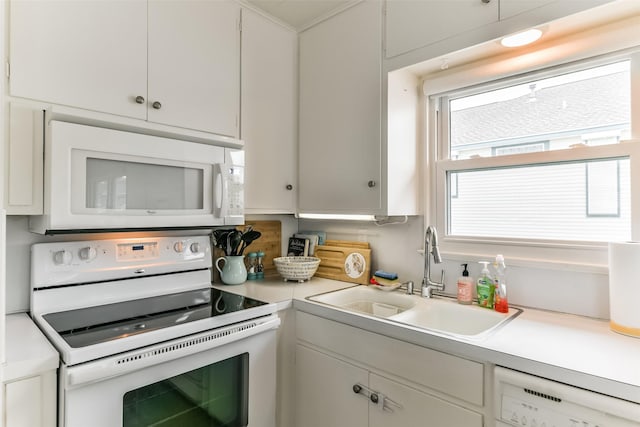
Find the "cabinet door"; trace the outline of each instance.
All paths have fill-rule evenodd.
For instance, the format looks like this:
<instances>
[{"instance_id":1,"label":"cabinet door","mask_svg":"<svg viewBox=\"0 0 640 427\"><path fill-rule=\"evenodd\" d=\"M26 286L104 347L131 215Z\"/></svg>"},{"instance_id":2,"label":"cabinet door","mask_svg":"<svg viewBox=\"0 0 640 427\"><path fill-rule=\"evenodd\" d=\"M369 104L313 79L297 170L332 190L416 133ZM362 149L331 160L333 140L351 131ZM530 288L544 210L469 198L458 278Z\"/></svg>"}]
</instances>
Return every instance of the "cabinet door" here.
<instances>
[{"instance_id":1,"label":"cabinet door","mask_svg":"<svg viewBox=\"0 0 640 427\"><path fill-rule=\"evenodd\" d=\"M9 215L43 215L43 176L44 112L15 102L9 104L9 136L7 140L7 147L5 169L5 207Z\"/></svg>"},{"instance_id":2,"label":"cabinet door","mask_svg":"<svg viewBox=\"0 0 640 427\"><path fill-rule=\"evenodd\" d=\"M297 344L296 351L296 427L368 427L368 401L364 395L354 393L353 388L355 384L367 385L367 371L327 355Z\"/></svg>"},{"instance_id":3,"label":"cabinet door","mask_svg":"<svg viewBox=\"0 0 640 427\"><path fill-rule=\"evenodd\" d=\"M524 13L523 20L529 26L538 25L556 19L611 2L613 0L588 0L574 1L552 0L500 0L500 20L504 20Z\"/></svg>"},{"instance_id":4,"label":"cabinet door","mask_svg":"<svg viewBox=\"0 0 640 427\"><path fill-rule=\"evenodd\" d=\"M4 403L3 407L5 426L10 427L56 427L56 384L57 376L55 371L50 371L37 376L22 379L8 383L4 385Z\"/></svg>"},{"instance_id":5,"label":"cabinet door","mask_svg":"<svg viewBox=\"0 0 640 427\"><path fill-rule=\"evenodd\" d=\"M177 1L149 0L149 32L148 103L148 121L215 133L234 137L238 136L240 53L239 21L240 7L236 2L221 0L187 0Z\"/></svg>"},{"instance_id":6,"label":"cabinet door","mask_svg":"<svg viewBox=\"0 0 640 427\"><path fill-rule=\"evenodd\" d=\"M245 171L245 209L251 213L294 213L296 205L296 131L297 107L296 98L297 76L297 34L248 9L242 9L242 56L241 137L245 143L245 160L247 167Z\"/></svg>"},{"instance_id":7,"label":"cabinet door","mask_svg":"<svg viewBox=\"0 0 640 427\"><path fill-rule=\"evenodd\" d=\"M83 1L38 0L12 0L10 8L10 68L9 91L12 96L41 100L58 104L137 118L146 118L146 106L136 102L136 97L146 97L147 35L147 4L145 0L118 1L103 0Z\"/></svg>"},{"instance_id":8,"label":"cabinet door","mask_svg":"<svg viewBox=\"0 0 640 427\"><path fill-rule=\"evenodd\" d=\"M506 19L524 12L526 12L544 5L551 3L556 0L500 0L500 20Z\"/></svg>"},{"instance_id":9,"label":"cabinet door","mask_svg":"<svg viewBox=\"0 0 640 427\"><path fill-rule=\"evenodd\" d=\"M369 384L371 389L378 393L378 401L382 403L382 396L385 396L385 409L372 403L370 407L370 418L369 427L423 426L428 427L482 427L482 415L412 388L406 385L395 382L375 374L371 373L369 377Z\"/></svg>"},{"instance_id":10,"label":"cabinet door","mask_svg":"<svg viewBox=\"0 0 640 427\"><path fill-rule=\"evenodd\" d=\"M323 213L372 213L381 207L381 18L381 1L365 0L301 33L299 37L300 66L299 169L299 211Z\"/></svg>"},{"instance_id":11,"label":"cabinet door","mask_svg":"<svg viewBox=\"0 0 640 427\"><path fill-rule=\"evenodd\" d=\"M392 57L448 38L493 22L498 22L499 0L492 0L486 3L482 0L394 0L386 2L386 57Z\"/></svg>"}]
</instances>

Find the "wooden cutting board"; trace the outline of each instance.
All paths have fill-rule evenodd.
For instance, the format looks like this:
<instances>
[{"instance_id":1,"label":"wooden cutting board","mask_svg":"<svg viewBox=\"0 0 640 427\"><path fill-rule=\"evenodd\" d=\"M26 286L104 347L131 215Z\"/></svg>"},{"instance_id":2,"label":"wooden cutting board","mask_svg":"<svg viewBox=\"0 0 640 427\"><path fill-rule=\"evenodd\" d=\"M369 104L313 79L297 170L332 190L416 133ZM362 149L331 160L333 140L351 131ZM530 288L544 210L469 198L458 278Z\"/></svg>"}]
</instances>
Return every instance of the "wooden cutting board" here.
<instances>
[{"instance_id":1,"label":"wooden cutting board","mask_svg":"<svg viewBox=\"0 0 640 427\"><path fill-rule=\"evenodd\" d=\"M247 221L244 226L237 226L237 230L243 230L247 225L251 225L253 229L261 233L261 237L250 244L244 251L246 265L246 255L250 252L264 251L265 255L263 262L265 278L275 278L279 277L273 261L274 258L281 256L281 221ZM222 283L219 273L214 265L213 270L213 280L217 283ZM217 258L224 256L224 252L218 248L214 248L214 256L213 260L214 264Z\"/></svg>"},{"instance_id":2,"label":"wooden cutting board","mask_svg":"<svg viewBox=\"0 0 640 427\"><path fill-rule=\"evenodd\" d=\"M321 261L315 276L348 282L368 285L371 273L371 250L368 243L331 240L324 243L330 243L316 246L315 254Z\"/></svg>"}]
</instances>

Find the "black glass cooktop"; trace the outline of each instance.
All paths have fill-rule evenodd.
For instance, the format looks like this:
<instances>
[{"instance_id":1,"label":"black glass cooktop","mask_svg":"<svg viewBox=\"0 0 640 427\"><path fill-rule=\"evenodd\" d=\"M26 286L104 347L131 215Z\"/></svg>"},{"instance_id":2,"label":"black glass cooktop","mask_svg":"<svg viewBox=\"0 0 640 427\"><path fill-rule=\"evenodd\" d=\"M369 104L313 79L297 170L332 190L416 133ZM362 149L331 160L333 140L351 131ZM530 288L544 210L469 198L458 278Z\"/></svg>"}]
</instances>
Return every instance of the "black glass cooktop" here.
<instances>
[{"instance_id":1,"label":"black glass cooktop","mask_svg":"<svg viewBox=\"0 0 640 427\"><path fill-rule=\"evenodd\" d=\"M260 306L267 303L250 298L211 288L190 291L93 307L48 314L43 317L66 342L73 348L83 347L190 322Z\"/></svg>"}]
</instances>

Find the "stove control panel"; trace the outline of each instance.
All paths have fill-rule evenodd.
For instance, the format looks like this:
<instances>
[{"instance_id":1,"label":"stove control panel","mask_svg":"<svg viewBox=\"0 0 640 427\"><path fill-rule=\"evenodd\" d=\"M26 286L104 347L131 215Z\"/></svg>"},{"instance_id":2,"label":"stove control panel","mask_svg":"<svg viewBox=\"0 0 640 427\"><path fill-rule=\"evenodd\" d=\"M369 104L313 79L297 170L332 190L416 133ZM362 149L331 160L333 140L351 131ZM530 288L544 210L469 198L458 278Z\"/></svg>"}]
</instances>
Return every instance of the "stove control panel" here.
<instances>
[{"instance_id":1,"label":"stove control panel","mask_svg":"<svg viewBox=\"0 0 640 427\"><path fill-rule=\"evenodd\" d=\"M160 250L156 241L146 241L148 242L122 243L117 245L117 259L120 261L141 260L158 258L160 255Z\"/></svg>"},{"instance_id":2,"label":"stove control panel","mask_svg":"<svg viewBox=\"0 0 640 427\"><path fill-rule=\"evenodd\" d=\"M126 239L112 239L85 241L72 241L36 244L31 247L31 270L32 286L37 287L55 286L73 283L95 282L144 275L151 275L210 268L212 267L211 250L209 236L185 236L181 237L154 237Z\"/></svg>"}]
</instances>

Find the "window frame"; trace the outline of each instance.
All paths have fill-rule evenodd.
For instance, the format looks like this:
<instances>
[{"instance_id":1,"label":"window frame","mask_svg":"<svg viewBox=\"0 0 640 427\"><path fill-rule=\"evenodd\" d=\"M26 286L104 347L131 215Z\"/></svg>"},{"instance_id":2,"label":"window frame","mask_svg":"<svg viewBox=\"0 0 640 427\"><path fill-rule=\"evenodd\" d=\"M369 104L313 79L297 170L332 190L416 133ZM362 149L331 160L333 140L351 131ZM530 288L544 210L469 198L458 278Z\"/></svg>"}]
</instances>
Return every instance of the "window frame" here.
<instances>
[{"instance_id":1,"label":"window frame","mask_svg":"<svg viewBox=\"0 0 640 427\"><path fill-rule=\"evenodd\" d=\"M438 81L423 79L426 119L427 150L426 162L427 166L426 213L426 223L435 223L441 235L441 250L449 259L470 261L485 259L487 254L504 253L509 255L513 265L545 267L602 273L607 271L608 242L478 237L448 235L448 196L447 173L462 170L489 168L626 157L630 158L631 180L631 240L640 240L640 139L634 139L640 136L640 116L637 112L640 102L640 49L636 47L622 51L589 56L587 51L579 60L563 64L543 64L529 68L515 69L508 75L488 75L488 71L480 70L475 77L467 78L456 74L453 78L445 79L444 90L437 92ZM458 160L450 160L448 127L442 125L448 122L448 108L441 108L447 94L464 96L528 81L620 61L627 59L631 61L631 139L615 145L583 146L569 149Z\"/></svg>"}]
</instances>

